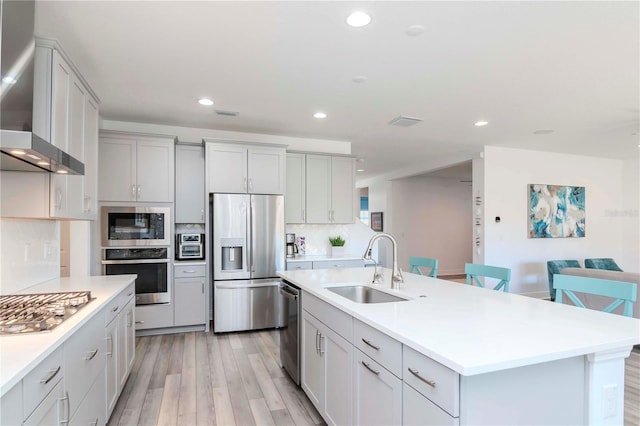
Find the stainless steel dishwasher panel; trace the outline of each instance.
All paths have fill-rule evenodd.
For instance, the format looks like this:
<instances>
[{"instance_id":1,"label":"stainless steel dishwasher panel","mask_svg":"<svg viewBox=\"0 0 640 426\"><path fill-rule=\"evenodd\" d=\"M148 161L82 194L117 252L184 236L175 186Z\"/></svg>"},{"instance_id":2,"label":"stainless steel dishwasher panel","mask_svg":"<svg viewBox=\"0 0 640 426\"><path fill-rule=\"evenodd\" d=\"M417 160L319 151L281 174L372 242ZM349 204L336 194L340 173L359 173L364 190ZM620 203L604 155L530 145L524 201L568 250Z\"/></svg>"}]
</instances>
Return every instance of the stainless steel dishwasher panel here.
<instances>
[{"instance_id":1,"label":"stainless steel dishwasher panel","mask_svg":"<svg viewBox=\"0 0 640 426\"><path fill-rule=\"evenodd\" d=\"M286 316L286 325L280 331L280 357L282 366L288 373L298 386L300 383L300 330L299 321L301 302L301 293L299 288L283 280L279 290L284 299L284 308Z\"/></svg>"}]
</instances>

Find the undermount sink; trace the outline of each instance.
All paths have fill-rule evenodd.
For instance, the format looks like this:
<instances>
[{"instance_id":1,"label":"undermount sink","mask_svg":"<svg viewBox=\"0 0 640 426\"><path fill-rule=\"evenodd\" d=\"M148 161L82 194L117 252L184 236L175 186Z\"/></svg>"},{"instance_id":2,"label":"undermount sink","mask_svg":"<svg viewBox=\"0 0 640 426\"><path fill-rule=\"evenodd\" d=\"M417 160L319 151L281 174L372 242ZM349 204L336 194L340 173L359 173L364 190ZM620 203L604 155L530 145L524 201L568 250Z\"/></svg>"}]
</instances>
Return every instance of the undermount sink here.
<instances>
[{"instance_id":1,"label":"undermount sink","mask_svg":"<svg viewBox=\"0 0 640 426\"><path fill-rule=\"evenodd\" d=\"M385 303L392 302L405 301L407 300L375 289L367 286L363 286L358 286L327 287L328 290L357 303Z\"/></svg>"}]
</instances>

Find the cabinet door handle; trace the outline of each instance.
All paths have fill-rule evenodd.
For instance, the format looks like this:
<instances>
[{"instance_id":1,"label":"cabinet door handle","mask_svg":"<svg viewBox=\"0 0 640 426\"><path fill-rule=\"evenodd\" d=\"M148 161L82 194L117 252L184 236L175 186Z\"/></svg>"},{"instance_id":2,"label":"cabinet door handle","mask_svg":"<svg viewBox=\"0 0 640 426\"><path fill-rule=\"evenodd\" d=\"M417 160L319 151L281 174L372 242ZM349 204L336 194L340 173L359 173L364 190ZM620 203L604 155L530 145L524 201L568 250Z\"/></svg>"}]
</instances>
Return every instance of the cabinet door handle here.
<instances>
[{"instance_id":1,"label":"cabinet door handle","mask_svg":"<svg viewBox=\"0 0 640 426\"><path fill-rule=\"evenodd\" d=\"M420 376L420 375L418 371L411 368L408 368L408 371L412 374L417 378L433 388L437 387L436 386L436 383L437 382L428 380Z\"/></svg>"},{"instance_id":2,"label":"cabinet door handle","mask_svg":"<svg viewBox=\"0 0 640 426\"><path fill-rule=\"evenodd\" d=\"M57 399L61 402L66 400L67 414L66 419L62 420L59 420L59 424L69 424L70 412L70 401L68 392L65 392L65 397Z\"/></svg>"},{"instance_id":3,"label":"cabinet door handle","mask_svg":"<svg viewBox=\"0 0 640 426\"><path fill-rule=\"evenodd\" d=\"M361 361L361 364L368 370L376 375L379 375L380 373L380 371L377 371L370 367L370 366L367 362L363 361Z\"/></svg>"},{"instance_id":4,"label":"cabinet door handle","mask_svg":"<svg viewBox=\"0 0 640 426\"><path fill-rule=\"evenodd\" d=\"M93 422L89 424L92 426L97 426L99 421L99 420L97 417L96 420Z\"/></svg>"},{"instance_id":5,"label":"cabinet door handle","mask_svg":"<svg viewBox=\"0 0 640 426\"><path fill-rule=\"evenodd\" d=\"M41 379L40 382L42 384L48 384L58 373L61 369L61 366L58 366L56 369L52 370L50 370L50 374L45 378Z\"/></svg>"},{"instance_id":6,"label":"cabinet door handle","mask_svg":"<svg viewBox=\"0 0 640 426\"><path fill-rule=\"evenodd\" d=\"M137 194L138 200L141 196L141 187L139 184L137 187Z\"/></svg>"},{"instance_id":7,"label":"cabinet door handle","mask_svg":"<svg viewBox=\"0 0 640 426\"><path fill-rule=\"evenodd\" d=\"M110 335L108 335L106 339L108 340L109 344L108 348L109 348L107 352L106 351L106 356L108 356L112 357L113 355L113 337L110 333Z\"/></svg>"},{"instance_id":8,"label":"cabinet door handle","mask_svg":"<svg viewBox=\"0 0 640 426\"><path fill-rule=\"evenodd\" d=\"M92 351L91 350L90 355L82 357L82 359L86 361L90 361L95 357L98 352L98 349L96 349Z\"/></svg>"},{"instance_id":9,"label":"cabinet door handle","mask_svg":"<svg viewBox=\"0 0 640 426\"><path fill-rule=\"evenodd\" d=\"M131 187L131 196L132 200L135 200L136 198L136 186L132 184Z\"/></svg>"},{"instance_id":10,"label":"cabinet door handle","mask_svg":"<svg viewBox=\"0 0 640 426\"><path fill-rule=\"evenodd\" d=\"M243 182L244 190L246 191L248 190L247 183L247 178L245 178L247 177L243 178Z\"/></svg>"},{"instance_id":11,"label":"cabinet door handle","mask_svg":"<svg viewBox=\"0 0 640 426\"><path fill-rule=\"evenodd\" d=\"M318 353L320 352L319 345L319 330L316 330L316 352Z\"/></svg>"},{"instance_id":12,"label":"cabinet door handle","mask_svg":"<svg viewBox=\"0 0 640 426\"><path fill-rule=\"evenodd\" d=\"M301 220L304 221L305 221L305 211L303 208L301 211Z\"/></svg>"},{"instance_id":13,"label":"cabinet door handle","mask_svg":"<svg viewBox=\"0 0 640 426\"><path fill-rule=\"evenodd\" d=\"M119 308L119 306L115 306L112 310L112 312L116 312Z\"/></svg>"},{"instance_id":14,"label":"cabinet door handle","mask_svg":"<svg viewBox=\"0 0 640 426\"><path fill-rule=\"evenodd\" d=\"M379 347L374 345L368 340L364 338L362 338L362 341L367 345L376 350L378 350L381 348Z\"/></svg>"},{"instance_id":15,"label":"cabinet door handle","mask_svg":"<svg viewBox=\"0 0 640 426\"><path fill-rule=\"evenodd\" d=\"M324 354L325 351L323 349L323 339L325 339L325 336L320 333L320 355Z\"/></svg>"},{"instance_id":16,"label":"cabinet door handle","mask_svg":"<svg viewBox=\"0 0 640 426\"><path fill-rule=\"evenodd\" d=\"M131 311L130 310L127 314L127 327L130 328L133 326L133 312Z\"/></svg>"},{"instance_id":17,"label":"cabinet door handle","mask_svg":"<svg viewBox=\"0 0 640 426\"><path fill-rule=\"evenodd\" d=\"M204 209L201 209L201 220L202 222L206 221L204 219Z\"/></svg>"},{"instance_id":18,"label":"cabinet door handle","mask_svg":"<svg viewBox=\"0 0 640 426\"><path fill-rule=\"evenodd\" d=\"M253 190L252 185L252 180L250 177L248 181L249 183L249 192L251 192Z\"/></svg>"}]
</instances>

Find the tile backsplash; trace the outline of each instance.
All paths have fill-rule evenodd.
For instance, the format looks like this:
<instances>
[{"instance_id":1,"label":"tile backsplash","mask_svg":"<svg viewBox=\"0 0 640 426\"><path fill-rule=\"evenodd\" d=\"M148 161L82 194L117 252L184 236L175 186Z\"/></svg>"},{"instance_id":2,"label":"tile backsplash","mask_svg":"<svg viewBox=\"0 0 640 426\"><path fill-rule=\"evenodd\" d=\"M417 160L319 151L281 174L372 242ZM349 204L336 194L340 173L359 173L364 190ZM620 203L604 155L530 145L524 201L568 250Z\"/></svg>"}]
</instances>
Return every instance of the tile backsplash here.
<instances>
[{"instance_id":1,"label":"tile backsplash","mask_svg":"<svg viewBox=\"0 0 640 426\"><path fill-rule=\"evenodd\" d=\"M60 228L58 222L47 220L4 219L0 220L0 294L11 294L33 285L59 277L60 271Z\"/></svg>"},{"instance_id":2,"label":"tile backsplash","mask_svg":"<svg viewBox=\"0 0 640 426\"><path fill-rule=\"evenodd\" d=\"M330 248L329 237L334 237L339 235L345 240L344 253L351 255L362 255L367 246L368 242L375 233L357 218L354 224L290 224L286 225L286 233L296 233L296 238L305 237L306 255L330 255L331 251Z\"/></svg>"}]
</instances>

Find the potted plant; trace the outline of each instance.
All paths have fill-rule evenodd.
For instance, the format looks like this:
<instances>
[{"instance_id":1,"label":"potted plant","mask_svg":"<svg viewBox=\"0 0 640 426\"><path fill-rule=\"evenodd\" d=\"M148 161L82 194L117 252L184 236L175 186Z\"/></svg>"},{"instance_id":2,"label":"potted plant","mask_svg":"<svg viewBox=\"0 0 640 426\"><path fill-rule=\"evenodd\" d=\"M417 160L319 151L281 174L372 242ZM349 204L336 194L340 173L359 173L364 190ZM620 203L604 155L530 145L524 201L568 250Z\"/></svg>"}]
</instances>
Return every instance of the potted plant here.
<instances>
[{"instance_id":1,"label":"potted plant","mask_svg":"<svg viewBox=\"0 0 640 426\"><path fill-rule=\"evenodd\" d=\"M331 255L334 256L339 256L344 254L344 246L346 241L339 235L335 237L329 237L329 239L331 246Z\"/></svg>"}]
</instances>

